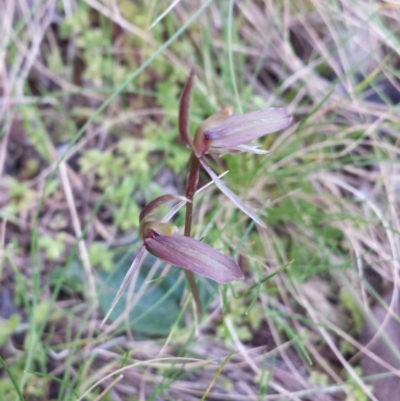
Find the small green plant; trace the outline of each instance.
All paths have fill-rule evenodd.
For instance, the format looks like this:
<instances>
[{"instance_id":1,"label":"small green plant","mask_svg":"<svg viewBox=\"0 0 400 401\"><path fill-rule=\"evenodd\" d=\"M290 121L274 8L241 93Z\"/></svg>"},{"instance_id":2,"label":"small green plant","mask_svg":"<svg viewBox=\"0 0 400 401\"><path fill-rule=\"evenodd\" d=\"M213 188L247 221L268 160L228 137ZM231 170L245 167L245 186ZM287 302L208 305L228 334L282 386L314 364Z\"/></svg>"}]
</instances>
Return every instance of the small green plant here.
<instances>
[{"instance_id":1,"label":"small green plant","mask_svg":"<svg viewBox=\"0 0 400 401\"><path fill-rule=\"evenodd\" d=\"M348 390L348 395L345 400L346 401L366 401L370 399L370 398L363 388L355 382L351 382L347 384L346 385L346 386ZM354 368L355 373L361 377L362 375L362 370L359 366ZM366 387L370 390L372 390L374 386L369 385ZM348 372L348 377L351 381L352 378Z\"/></svg>"},{"instance_id":2,"label":"small green plant","mask_svg":"<svg viewBox=\"0 0 400 401\"><path fill-rule=\"evenodd\" d=\"M64 237L62 234L58 234L55 236L43 235L39 237L38 242L39 248L44 251L46 258L51 261L58 260L62 255L65 250L65 246Z\"/></svg>"},{"instance_id":3,"label":"small green plant","mask_svg":"<svg viewBox=\"0 0 400 401\"><path fill-rule=\"evenodd\" d=\"M106 272L110 272L114 266L114 262L113 260L114 256L112 252L102 243L95 242L91 244L91 245L88 251L89 253L89 258L92 265L93 266L101 270Z\"/></svg>"},{"instance_id":4,"label":"small green plant","mask_svg":"<svg viewBox=\"0 0 400 401\"><path fill-rule=\"evenodd\" d=\"M23 211L30 207L34 201L34 191L29 188L25 182L20 182L13 178L7 176L8 194L9 198L9 202L4 211L12 216L17 216Z\"/></svg>"}]
</instances>

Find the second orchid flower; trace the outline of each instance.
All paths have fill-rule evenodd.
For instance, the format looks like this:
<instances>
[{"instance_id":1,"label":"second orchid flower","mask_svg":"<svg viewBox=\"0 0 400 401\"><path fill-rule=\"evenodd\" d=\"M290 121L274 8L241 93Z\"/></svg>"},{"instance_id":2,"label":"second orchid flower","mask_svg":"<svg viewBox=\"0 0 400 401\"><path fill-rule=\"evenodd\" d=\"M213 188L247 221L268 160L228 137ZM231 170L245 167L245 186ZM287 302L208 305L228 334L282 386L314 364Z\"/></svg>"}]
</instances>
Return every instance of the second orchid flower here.
<instances>
[{"instance_id":1,"label":"second orchid flower","mask_svg":"<svg viewBox=\"0 0 400 401\"><path fill-rule=\"evenodd\" d=\"M161 222L150 219L149 217L154 210L160 205L174 200L187 201L185 197L174 195L164 195L155 199L144 207L139 217L139 230L142 241L142 245L139 250L126 275L103 321L104 323L122 295L133 275L140 266L145 256L146 250L163 261L209 278L221 284L243 279L243 275L239 266L233 259L216 250L210 246L193 238L179 234L177 227L167 222Z\"/></svg>"}]
</instances>

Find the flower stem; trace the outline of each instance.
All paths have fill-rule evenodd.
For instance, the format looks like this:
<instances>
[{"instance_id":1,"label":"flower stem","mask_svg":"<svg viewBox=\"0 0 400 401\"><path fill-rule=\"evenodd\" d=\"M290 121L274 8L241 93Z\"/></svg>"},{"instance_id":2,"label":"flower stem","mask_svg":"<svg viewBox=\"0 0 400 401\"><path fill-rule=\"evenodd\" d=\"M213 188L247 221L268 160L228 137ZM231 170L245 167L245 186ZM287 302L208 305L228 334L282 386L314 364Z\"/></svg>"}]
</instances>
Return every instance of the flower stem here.
<instances>
[{"instance_id":1,"label":"flower stem","mask_svg":"<svg viewBox=\"0 0 400 401\"><path fill-rule=\"evenodd\" d=\"M191 235L191 231L193 215L193 198L197 188L199 177L199 166L200 166L198 158L197 158L192 151L189 161L188 172L186 186L186 190L185 197L191 201L186 203L186 207L185 224L184 235L190 237ZM202 307L198 289L193 273L187 270L184 270L191 291L197 308L198 315L200 315Z\"/></svg>"}]
</instances>

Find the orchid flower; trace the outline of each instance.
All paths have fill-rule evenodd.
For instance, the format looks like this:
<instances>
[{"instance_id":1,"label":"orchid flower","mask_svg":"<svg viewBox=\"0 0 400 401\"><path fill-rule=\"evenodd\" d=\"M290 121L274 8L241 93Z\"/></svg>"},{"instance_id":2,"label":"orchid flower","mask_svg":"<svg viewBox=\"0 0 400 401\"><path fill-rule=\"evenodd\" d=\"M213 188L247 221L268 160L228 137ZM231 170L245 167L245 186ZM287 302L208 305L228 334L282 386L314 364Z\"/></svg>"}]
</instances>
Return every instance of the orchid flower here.
<instances>
[{"instance_id":1,"label":"orchid flower","mask_svg":"<svg viewBox=\"0 0 400 401\"><path fill-rule=\"evenodd\" d=\"M190 98L193 84L194 71L192 70L182 92L180 103L179 118L179 128L182 139L191 149L193 153L218 188L240 209L262 227L266 226L257 215L251 210L221 181L208 164L204 156L208 153L225 153L233 151L251 152L257 154L265 154L269 152L244 144L266 135L285 128L291 123L292 118L286 108L273 108L242 114L233 114L233 108L228 106L208 118L199 125L193 138L188 133L189 122Z\"/></svg>"},{"instance_id":2,"label":"orchid flower","mask_svg":"<svg viewBox=\"0 0 400 401\"><path fill-rule=\"evenodd\" d=\"M139 231L142 244L124 279L114 300L104 319L102 324L106 321L135 272L140 266L145 256L146 250L163 261L209 278L221 284L243 279L243 275L239 266L234 260L218 251L206 244L191 237L180 235L177 227L165 221L166 219L160 222L149 218L150 214L160 205L173 200L179 200L182 202L189 202L187 198L175 195L164 195L155 199L145 206L139 216Z\"/></svg>"}]
</instances>

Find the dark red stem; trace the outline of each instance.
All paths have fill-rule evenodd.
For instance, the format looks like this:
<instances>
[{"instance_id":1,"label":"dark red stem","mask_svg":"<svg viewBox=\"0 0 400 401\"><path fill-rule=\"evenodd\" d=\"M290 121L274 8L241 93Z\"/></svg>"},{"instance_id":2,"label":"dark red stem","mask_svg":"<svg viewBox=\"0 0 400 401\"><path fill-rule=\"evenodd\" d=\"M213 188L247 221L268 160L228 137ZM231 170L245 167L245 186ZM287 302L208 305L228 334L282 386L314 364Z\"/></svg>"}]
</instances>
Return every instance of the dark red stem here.
<instances>
[{"instance_id":1,"label":"dark red stem","mask_svg":"<svg viewBox=\"0 0 400 401\"><path fill-rule=\"evenodd\" d=\"M192 151L189 161L185 195L191 202L186 203L185 227L184 231L184 235L190 237L191 235L191 231L193 215L193 198L197 188L199 177L199 166L200 166L198 158L197 158ZM197 285L194 276L192 272L185 270L186 277L187 279L195 301L198 313L200 315L202 307Z\"/></svg>"}]
</instances>

